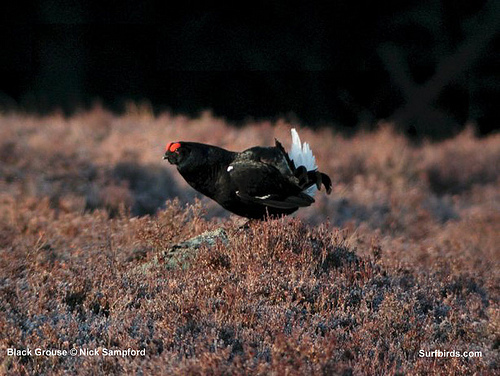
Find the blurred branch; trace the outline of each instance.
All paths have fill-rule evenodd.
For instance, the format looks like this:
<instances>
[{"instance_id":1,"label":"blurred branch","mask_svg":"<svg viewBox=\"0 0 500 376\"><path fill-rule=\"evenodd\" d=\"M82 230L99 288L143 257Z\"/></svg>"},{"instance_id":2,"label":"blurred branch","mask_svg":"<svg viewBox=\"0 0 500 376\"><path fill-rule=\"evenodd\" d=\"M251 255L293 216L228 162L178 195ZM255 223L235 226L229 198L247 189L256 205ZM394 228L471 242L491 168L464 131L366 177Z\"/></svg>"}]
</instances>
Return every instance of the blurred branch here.
<instances>
[{"instance_id":1,"label":"blurred branch","mask_svg":"<svg viewBox=\"0 0 500 376\"><path fill-rule=\"evenodd\" d=\"M500 10L500 2L491 0L475 18L473 22L475 28L453 54L445 57L438 61L435 73L428 81L421 85L416 84L411 76L408 64L400 48L393 44L385 44L379 50L379 54L393 81L402 92L407 103L390 117L397 123L406 123L415 119L422 118L429 120L436 111L433 107L433 103L438 97L444 88L452 82L458 76L476 63L490 42L500 30L500 25L497 18Z\"/></svg>"}]
</instances>

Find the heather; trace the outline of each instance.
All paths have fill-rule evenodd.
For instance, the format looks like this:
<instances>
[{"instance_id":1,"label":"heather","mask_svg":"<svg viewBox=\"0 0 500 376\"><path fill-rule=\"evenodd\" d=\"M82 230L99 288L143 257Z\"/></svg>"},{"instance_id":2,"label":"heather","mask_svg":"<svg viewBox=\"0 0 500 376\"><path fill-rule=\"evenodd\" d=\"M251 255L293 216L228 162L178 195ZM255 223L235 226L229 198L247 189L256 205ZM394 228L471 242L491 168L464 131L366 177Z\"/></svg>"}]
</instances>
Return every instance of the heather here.
<instances>
[{"instance_id":1,"label":"heather","mask_svg":"<svg viewBox=\"0 0 500 376\"><path fill-rule=\"evenodd\" d=\"M326 128L314 130L285 122L249 122L238 128L206 112L196 119L167 113L155 115L146 107L132 105L120 117L97 107L66 118L58 113L43 117L14 113L0 115L0 372L7 374L190 374L194 375L253 374L341 374L496 374L500 367L500 271L500 134L477 139L471 127L447 140L415 144L393 130L390 124L349 137ZM277 137L286 148L290 146L290 127L297 127L302 139L311 145L320 169L332 177L333 191L330 197L319 191L314 205L289 218L249 223L228 213L187 186L174 168L161 159L168 141L199 141L238 151L256 145L272 145ZM113 357L95 356L6 356L6 348L30 348L54 349L89 348L146 349L146 356ZM202 233L222 228L227 236L205 244L184 256L175 246ZM419 350L481 351L482 358L420 358Z\"/></svg>"}]
</instances>

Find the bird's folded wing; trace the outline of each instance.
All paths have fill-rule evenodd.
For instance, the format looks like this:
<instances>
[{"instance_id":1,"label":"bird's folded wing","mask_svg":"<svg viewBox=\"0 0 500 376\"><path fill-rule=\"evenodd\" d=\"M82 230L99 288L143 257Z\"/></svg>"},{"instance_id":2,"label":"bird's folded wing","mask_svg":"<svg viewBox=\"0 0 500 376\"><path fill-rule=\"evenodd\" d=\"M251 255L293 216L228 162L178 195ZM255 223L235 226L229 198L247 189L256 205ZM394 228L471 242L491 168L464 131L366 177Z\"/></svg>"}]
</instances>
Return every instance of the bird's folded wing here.
<instances>
[{"instance_id":1,"label":"bird's folded wing","mask_svg":"<svg viewBox=\"0 0 500 376\"><path fill-rule=\"evenodd\" d=\"M314 199L308 195L301 192L301 188L287 177L282 175L278 169L271 165L264 163L251 160L235 161L228 169L231 180L236 189L236 194L244 201L251 203L256 203L272 207L287 209L309 206L314 203Z\"/></svg>"},{"instance_id":2,"label":"bird's folded wing","mask_svg":"<svg viewBox=\"0 0 500 376\"><path fill-rule=\"evenodd\" d=\"M309 206L314 203L314 199L306 194L300 193L297 196L279 197L276 195L272 195L261 197L251 196L243 192L238 191L237 194L244 202L251 203L256 203L267 206L276 208L285 209L290 209L300 207L305 207Z\"/></svg>"}]
</instances>

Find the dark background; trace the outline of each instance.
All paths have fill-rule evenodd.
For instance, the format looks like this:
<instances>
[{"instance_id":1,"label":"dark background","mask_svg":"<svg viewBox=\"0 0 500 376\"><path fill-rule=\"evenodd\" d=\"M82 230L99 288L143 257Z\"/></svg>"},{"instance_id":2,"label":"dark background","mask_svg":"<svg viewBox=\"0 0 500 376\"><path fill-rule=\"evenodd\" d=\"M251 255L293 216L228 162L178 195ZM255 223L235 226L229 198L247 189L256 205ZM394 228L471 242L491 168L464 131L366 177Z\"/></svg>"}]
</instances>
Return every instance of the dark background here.
<instances>
[{"instance_id":1,"label":"dark background","mask_svg":"<svg viewBox=\"0 0 500 376\"><path fill-rule=\"evenodd\" d=\"M275 119L282 116L309 126L331 125L347 131L372 127L381 119L393 119L401 130L413 136L445 137L456 133L469 121L475 123L481 135L495 130L500 123L498 112L500 85L499 65L500 59L500 1L433 0L397 2L341 1L324 5L310 2L293 6L287 1L268 1L214 5L189 2L176 3L144 1L99 2L42 0L12 3L2 11L0 71L0 104L3 110L21 110L45 113L59 108L69 114L98 102L117 112L123 111L125 103L130 100L150 103L155 111L167 110L193 115L207 109L237 124L249 119Z\"/></svg>"}]
</instances>

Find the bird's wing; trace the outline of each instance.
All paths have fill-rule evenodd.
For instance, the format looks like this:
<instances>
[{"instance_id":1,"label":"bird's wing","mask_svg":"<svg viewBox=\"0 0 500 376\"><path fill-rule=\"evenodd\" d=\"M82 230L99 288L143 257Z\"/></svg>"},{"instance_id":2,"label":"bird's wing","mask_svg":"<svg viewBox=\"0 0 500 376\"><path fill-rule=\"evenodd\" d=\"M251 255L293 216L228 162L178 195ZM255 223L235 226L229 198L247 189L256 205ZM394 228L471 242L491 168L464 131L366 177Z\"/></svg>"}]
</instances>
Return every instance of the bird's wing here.
<instances>
[{"instance_id":1,"label":"bird's wing","mask_svg":"<svg viewBox=\"0 0 500 376\"><path fill-rule=\"evenodd\" d=\"M267 206L286 209L309 206L314 202L314 199L308 195L301 192L301 187L294 183L290 178L283 176L279 170L272 165L253 160L242 160L233 162L227 169L229 173L231 181L236 190L236 193L242 201L250 203L256 203Z\"/></svg>"},{"instance_id":2,"label":"bird's wing","mask_svg":"<svg viewBox=\"0 0 500 376\"><path fill-rule=\"evenodd\" d=\"M267 206L276 208L285 209L291 209L299 207L305 207L309 206L314 202L313 198L305 194L301 193L295 196L290 196L283 198L276 195L267 195L263 197L259 197L251 196L243 192L237 191L237 195L239 196L241 200L247 203L256 203Z\"/></svg>"}]
</instances>

